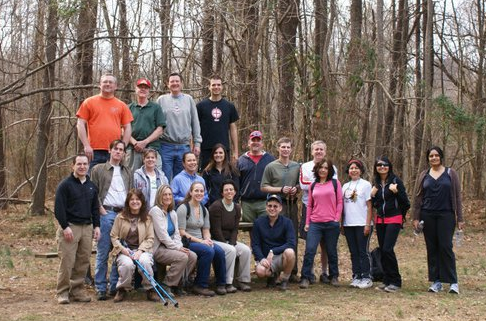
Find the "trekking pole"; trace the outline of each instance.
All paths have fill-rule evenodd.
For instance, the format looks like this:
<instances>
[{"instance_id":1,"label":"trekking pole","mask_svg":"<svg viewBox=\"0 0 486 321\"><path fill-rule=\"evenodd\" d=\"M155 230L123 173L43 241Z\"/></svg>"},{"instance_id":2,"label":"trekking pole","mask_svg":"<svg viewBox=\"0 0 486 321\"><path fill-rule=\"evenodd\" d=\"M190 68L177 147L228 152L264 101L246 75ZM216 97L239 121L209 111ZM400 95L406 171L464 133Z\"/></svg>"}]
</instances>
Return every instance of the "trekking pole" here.
<instances>
[{"instance_id":1,"label":"trekking pole","mask_svg":"<svg viewBox=\"0 0 486 321\"><path fill-rule=\"evenodd\" d=\"M142 272L146 278L150 283L162 301L165 307L169 304L162 294L163 293L171 302L177 309L178 307L178 302L154 279L143 266L140 262L141 261L137 260L133 259L133 260L135 264ZM129 250L131 256L132 254L133 256L133 251L129 249L125 241L126 240L121 240L121 244Z\"/></svg>"}]
</instances>

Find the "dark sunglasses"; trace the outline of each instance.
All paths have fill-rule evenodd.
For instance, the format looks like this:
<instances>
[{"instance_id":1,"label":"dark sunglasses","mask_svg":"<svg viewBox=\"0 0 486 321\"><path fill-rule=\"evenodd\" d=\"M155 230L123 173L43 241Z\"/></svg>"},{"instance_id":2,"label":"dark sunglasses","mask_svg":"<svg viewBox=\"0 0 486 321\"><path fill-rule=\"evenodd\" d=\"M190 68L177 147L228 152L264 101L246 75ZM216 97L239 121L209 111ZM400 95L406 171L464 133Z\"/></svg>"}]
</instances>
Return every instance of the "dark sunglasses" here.
<instances>
[{"instance_id":1,"label":"dark sunglasses","mask_svg":"<svg viewBox=\"0 0 486 321\"><path fill-rule=\"evenodd\" d=\"M387 163L379 163L375 166L378 167L389 167L389 164Z\"/></svg>"}]
</instances>

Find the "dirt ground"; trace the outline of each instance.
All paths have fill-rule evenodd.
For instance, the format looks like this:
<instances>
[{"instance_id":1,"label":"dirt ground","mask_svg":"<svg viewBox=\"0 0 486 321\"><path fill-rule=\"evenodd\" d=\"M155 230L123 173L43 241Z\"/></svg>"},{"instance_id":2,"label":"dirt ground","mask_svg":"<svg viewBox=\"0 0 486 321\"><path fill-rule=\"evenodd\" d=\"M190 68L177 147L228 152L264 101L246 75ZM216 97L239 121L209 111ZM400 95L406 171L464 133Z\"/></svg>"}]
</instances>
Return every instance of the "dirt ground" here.
<instances>
[{"instance_id":1,"label":"dirt ground","mask_svg":"<svg viewBox=\"0 0 486 321\"><path fill-rule=\"evenodd\" d=\"M27 216L25 206L12 206L6 211L0 212L0 320L170 320L310 320L440 320L481 321L486 320L486 275L485 233L486 223L485 202L466 201L464 207L467 226L462 246L455 248L459 281L461 293L458 297L444 291L438 294L427 293L426 260L423 237L414 237L408 225L399 238L396 249L403 281L403 290L394 294L389 294L376 289L360 290L347 287L351 277L349 252L344 237L339 237L340 285L339 289L317 283L306 290L300 290L297 284L292 284L290 290L284 293L267 289L264 283L254 278L253 291L249 293L239 293L213 298L186 296L179 299L180 308L166 307L159 303L148 302L142 293L132 292L126 302L114 304L112 300L101 302L95 300L95 291L88 287L88 292L93 298L92 303L74 303L67 305L58 305L55 298L56 277L58 258L36 258L34 254L56 251L56 244L54 239L55 223L52 213L44 217ZM300 241L300 261L303 253L304 243ZM316 273L320 273L318 259L316 255ZM375 247L377 242L374 235L371 248ZM243 235L244 240L248 240L248 235Z\"/></svg>"}]
</instances>

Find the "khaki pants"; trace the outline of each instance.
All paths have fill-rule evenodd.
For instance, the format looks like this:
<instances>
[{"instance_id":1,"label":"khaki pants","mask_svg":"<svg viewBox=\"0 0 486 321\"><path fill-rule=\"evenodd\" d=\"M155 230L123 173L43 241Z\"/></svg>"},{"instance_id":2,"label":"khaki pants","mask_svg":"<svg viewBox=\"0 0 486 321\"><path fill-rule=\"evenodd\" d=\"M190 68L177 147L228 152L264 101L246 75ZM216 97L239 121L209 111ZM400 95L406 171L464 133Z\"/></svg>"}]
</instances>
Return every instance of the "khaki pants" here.
<instances>
[{"instance_id":1,"label":"khaki pants","mask_svg":"<svg viewBox=\"0 0 486 321\"><path fill-rule=\"evenodd\" d=\"M117 290L121 288L128 290L132 289L132 281L136 266L134 261L129 257L121 253L117 255L116 261L118 269L119 277L116 288ZM153 277L153 271L152 267L153 263L152 255L151 253L143 252L138 261L141 262L140 263L148 273L149 275ZM142 284L144 289L147 290L152 288L150 281L146 278L144 273L139 269L139 273L143 276Z\"/></svg>"},{"instance_id":2,"label":"khaki pants","mask_svg":"<svg viewBox=\"0 0 486 321\"><path fill-rule=\"evenodd\" d=\"M197 255L191 251L187 254L177 250L167 249L162 245L157 248L154 254L154 260L158 263L162 265L170 265L164 280L164 283L169 286L178 286L185 271L186 275L190 275L194 269L195 265L197 261Z\"/></svg>"},{"instance_id":3,"label":"khaki pants","mask_svg":"<svg viewBox=\"0 0 486 321\"><path fill-rule=\"evenodd\" d=\"M92 225L77 225L69 224L74 236L74 240L71 242L66 242L63 234L63 230L59 227L57 231L58 253L60 259L60 263L57 276L57 286L56 291L58 296L63 295L70 294L73 296L79 296L84 288L84 281L89 265L89 261L91 253L92 247L93 229Z\"/></svg>"},{"instance_id":4,"label":"khaki pants","mask_svg":"<svg viewBox=\"0 0 486 321\"><path fill-rule=\"evenodd\" d=\"M223 249L225 253L226 265L226 284L233 284L235 268L236 257L238 257L238 273L236 279L240 282L248 283L251 282L250 270L251 252L249 247L243 243L238 242L235 246L225 243L213 240L214 243L219 245Z\"/></svg>"}]
</instances>

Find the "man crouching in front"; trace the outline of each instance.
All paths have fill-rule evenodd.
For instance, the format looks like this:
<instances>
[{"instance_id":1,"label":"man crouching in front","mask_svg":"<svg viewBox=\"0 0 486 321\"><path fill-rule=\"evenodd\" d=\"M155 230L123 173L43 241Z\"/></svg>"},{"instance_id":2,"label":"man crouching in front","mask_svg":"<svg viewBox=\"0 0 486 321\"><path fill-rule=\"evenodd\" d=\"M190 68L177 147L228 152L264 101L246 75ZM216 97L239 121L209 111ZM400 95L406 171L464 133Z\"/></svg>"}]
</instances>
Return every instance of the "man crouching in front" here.
<instances>
[{"instance_id":1,"label":"man crouching in front","mask_svg":"<svg viewBox=\"0 0 486 321\"><path fill-rule=\"evenodd\" d=\"M280 277L280 290L286 291L288 287L288 281L295 262L295 253L293 249L296 244L295 232L291 220L285 217L280 215L282 208L282 199L276 194L268 194L266 204L266 216L262 216L255 220L252 231L251 240L252 251L256 262L256 273L259 278L267 277L267 287L275 287L277 279Z\"/></svg>"}]
</instances>

